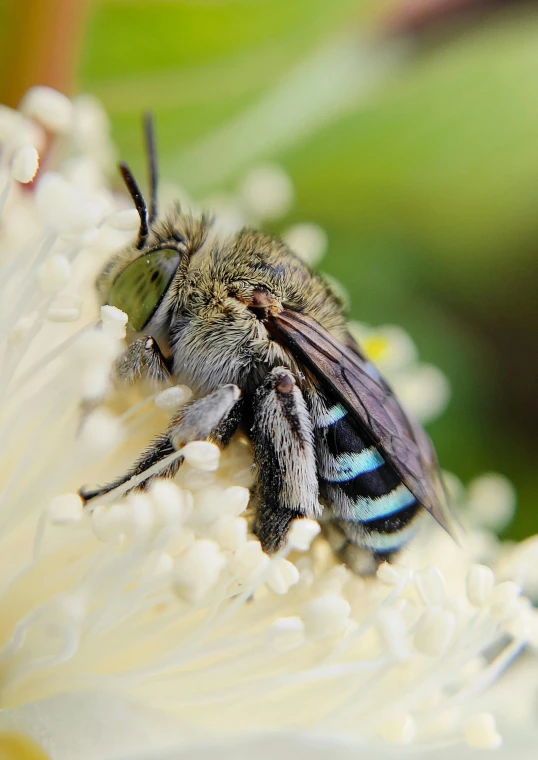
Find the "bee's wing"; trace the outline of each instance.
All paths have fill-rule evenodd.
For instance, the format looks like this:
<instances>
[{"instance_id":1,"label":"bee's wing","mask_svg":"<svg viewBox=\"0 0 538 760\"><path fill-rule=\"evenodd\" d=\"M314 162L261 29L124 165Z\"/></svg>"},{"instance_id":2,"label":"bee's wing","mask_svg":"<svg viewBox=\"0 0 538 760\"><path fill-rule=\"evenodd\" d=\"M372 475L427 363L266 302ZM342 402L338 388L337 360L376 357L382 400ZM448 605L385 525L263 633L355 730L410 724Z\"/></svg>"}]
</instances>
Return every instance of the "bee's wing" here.
<instances>
[{"instance_id":1,"label":"bee's wing","mask_svg":"<svg viewBox=\"0 0 538 760\"><path fill-rule=\"evenodd\" d=\"M333 394L342 402L362 430L366 431L415 497L452 536L456 537L455 522L449 509L436 454L430 439L419 425L410 421L390 388L373 365L363 356L360 349L350 336L346 346L335 338L315 320L305 314L288 310L284 311L271 319L281 338L313 373L322 386L330 388Z\"/></svg>"}]
</instances>

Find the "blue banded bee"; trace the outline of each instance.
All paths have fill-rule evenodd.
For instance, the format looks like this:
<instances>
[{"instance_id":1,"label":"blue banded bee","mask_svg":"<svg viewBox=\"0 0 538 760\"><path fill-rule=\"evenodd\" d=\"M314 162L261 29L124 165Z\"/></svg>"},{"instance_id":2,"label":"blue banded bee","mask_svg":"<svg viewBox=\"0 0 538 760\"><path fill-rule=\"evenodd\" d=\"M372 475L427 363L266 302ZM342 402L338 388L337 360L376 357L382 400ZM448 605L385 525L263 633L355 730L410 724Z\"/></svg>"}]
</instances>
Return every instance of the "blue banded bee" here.
<instances>
[{"instance_id":1,"label":"blue banded bee","mask_svg":"<svg viewBox=\"0 0 538 760\"><path fill-rule=\"evenodd\" d=\"M266 552L275 552L284 544L291 522L297 517L319 518L335 551L356 570L361 556L384 558L401 548L415 532L418 517L426 510L449 531L451 521L434 449L425 432L405 414L386 382L365 356L348 331L342 305L323 278L311 271L279 238L248 228L225 240L214 234L209 216L195 217L175 205L164 219L158 219L156 200L157 174L152 119L146 118L145 129L151 191L149 209L127 164L118 166L141 219L137 241L113 257L98 277L97 285L102 301L125 311L134 337L117 364L117 373L124 379L148 378L185 383L193 389L196 398L173 415L166 431L155 439L127 473L108 485L80 493L88 502L139 476L191 440L207 439L224 448L239 427L252 441L256 481L253 491L253 529ZM161 477L173 477L182 463L181 456L158 472Z\"/></svg>"}]
</instances>

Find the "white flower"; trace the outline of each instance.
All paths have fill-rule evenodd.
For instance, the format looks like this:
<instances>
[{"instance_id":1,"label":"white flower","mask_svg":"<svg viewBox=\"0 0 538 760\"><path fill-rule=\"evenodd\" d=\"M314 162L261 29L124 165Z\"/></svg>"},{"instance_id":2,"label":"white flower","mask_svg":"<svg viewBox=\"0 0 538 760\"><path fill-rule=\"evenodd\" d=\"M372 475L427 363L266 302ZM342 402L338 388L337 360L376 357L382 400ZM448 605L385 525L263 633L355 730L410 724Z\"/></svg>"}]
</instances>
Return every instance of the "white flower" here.
<instances>
[{"instance_id":1,"label":"white flower","mask_svg":"<svg viewBox=\"0 0 538 760\"><path fill-rule=\"evenodd\" d=\"M351 331L367 355L379 368L389 381L405 409L424 424L438 417L445 410L450 398L450 386L447 378L437 367L419 362L417 350L410 336L401 327L390 325L374 328L355 322L351 322Z\"/></svg>"},{"instance_id":2,"label":"white flower","mask_svg":"<svg viewBox=\"0 0 538 760\"><path fill-rule=\"evenodd\" d=\"M247 172L241 183L239 191L239 197L248 211L253 217L261 220L268 219L277 219L285 215L291 208L294 198L294 188L291 179L281 167L275 164L266 163L257 165Z\"/></svg>"},{"instance_id":3,"label":"white flower","mask_svg":"<svg viewBox=\"0 0 538 760\"><path fill-rule=\"evenodd\" d=\"M286 230L283 235L283 239L294 252L307 263L311 266L316 266L327 251L328 243L328 237L326 231L318 225L311 223L300 223L292 226Z\"/></svg>"},{"instance_id":4,"label":"white flower","mask_svg":"<svg viewBox=\"0 0 538 760\"><path fill-rule=\"evenodd\" d=\"M531 740L537 668L531 649L538 644L536 613L521 591L536 568L537 538L516 546L501 546L480 522L487 487L471 488L470 539L460 548L431 521L424 521L423 534L391 565L380 565L377 579L362 579L337 565L315 522L302 520L293 527L286 550L267 558L246 523L251 460L248 442L240 438L222 453L206 442L193 442L183 449L186 460L174 483L157 480L146 494L110 495L89 514L74 491L85 482L106 481L125 469L190 392L182 386L145 398L135 389L111 392L109 371L121 348L126 319L118 310L103 309L99 332L92 284L96 268L132 235L132 218L117 220L122 207L110 201L110 225L96 214L86 187L58 172L46 203L54 208L54 225L44 219L41 196L12 190L1 218L29 220L18 238L7 225L0 228L2 302L0 388L0 754L70 760L137 758L332 758L393 756L395 746L407 745L407 752L444 746L438 757L466 756L466 747L497 747L501 741L511 755ZM417 359L404 337L392 352L392 367L407 370ZM94 117L94 128L104 132L88 143L88 151L107 145L107 126ZM84 141L73 140L77 158L87 159ZM83 133L80 116L62 127ZM57 319L60 310L75 310L74 321Z\"/></svg>"},{"instance_id":5,"label":"white flower","mask_svg":"<svg viewBox=\"0 0 538 760\"><path fill-rule=\"evenodd\" d=\"M40 123L53 132L68 132L72 125L73 109L71 101L61 93L49 87L37 86L29 90L24 97L20 106L22 113Z\"/></svg>"}]
</instances>

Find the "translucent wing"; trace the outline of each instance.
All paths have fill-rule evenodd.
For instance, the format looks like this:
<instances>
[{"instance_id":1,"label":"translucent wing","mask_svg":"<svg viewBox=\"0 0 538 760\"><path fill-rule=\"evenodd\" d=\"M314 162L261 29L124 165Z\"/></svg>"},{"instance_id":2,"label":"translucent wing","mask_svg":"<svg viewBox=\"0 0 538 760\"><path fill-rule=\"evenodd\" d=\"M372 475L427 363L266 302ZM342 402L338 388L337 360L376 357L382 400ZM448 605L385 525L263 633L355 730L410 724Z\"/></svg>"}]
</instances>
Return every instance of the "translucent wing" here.
<instances>
[{"instance_id":1,"label":"translucent wing","mask_svg":"<svg viewBox=\"0 0 538 760\"><path fill-rule=\"evenodd\" d=\"M361 430L365 432L400 476L403 482L415 497L452 536L456 537L455 523L448 506L435 451L429 438L422 428L408 418L390 388L374 366L367 360L351 337L345 346L312 318L302 313L286 310L271 319L275 337L290 347L295 355L308 367L323 387L329 388L347 409Z\"/></svg>"}]
</instances>

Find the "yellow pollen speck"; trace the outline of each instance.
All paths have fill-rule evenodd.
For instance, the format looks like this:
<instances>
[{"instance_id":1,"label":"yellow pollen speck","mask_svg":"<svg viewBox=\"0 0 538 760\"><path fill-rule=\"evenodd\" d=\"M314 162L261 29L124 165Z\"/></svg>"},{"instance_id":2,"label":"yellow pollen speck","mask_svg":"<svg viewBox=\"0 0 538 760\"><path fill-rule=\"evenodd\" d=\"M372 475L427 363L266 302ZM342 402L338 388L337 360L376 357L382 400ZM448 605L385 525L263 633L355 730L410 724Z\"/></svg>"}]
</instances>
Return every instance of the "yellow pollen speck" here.
<instances>
[{"instance_id":1,"label":"yellow pollen speck","mask_svg":"<svg viewBox=\"0 0 538 760\"><path fill-rule=\"evenodd\" d=\"M363 347L365 352L370 359L375 362L383 358L389 351L390 347L387 339L381 336L376 336L365 339L363 343Z\"/></svg>"},{"instance_id":2,"label":"yellow pollen speck","mask_svg":"<svg viewBox=\"0 0 538 760\"><path fill-rule=\"evenodd\" d=\"M50 760L50 756L43 751L32 739L25 735L17 733L0 733L0 760Z\"/></svg>"}]
</instances>

